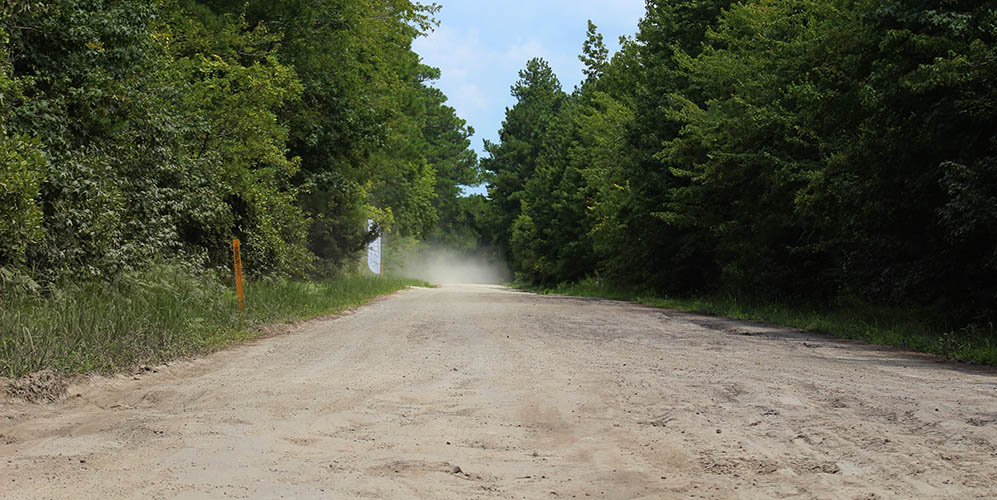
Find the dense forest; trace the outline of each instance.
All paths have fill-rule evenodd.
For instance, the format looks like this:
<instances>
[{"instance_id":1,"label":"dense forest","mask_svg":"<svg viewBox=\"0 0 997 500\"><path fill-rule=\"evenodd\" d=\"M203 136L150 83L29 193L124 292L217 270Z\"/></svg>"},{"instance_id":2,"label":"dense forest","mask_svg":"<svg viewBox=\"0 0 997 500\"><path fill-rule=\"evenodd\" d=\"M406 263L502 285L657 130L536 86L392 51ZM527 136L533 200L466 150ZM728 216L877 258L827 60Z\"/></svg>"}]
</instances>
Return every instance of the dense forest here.
<instances>
[{"instance_id":1,"label":"dense forest","mask_svg":"<svg viewBox=\"0 0 997 500\"><path fill-rule=\"evenodd\" d=\"M354 265L375 233L390 229L395 247L429 241L466 250L498 248L523 281L544 285L594 278L676 295L743 294L757 299L820 303L845 301L930 307L961 323L991 321L997 305L997 9L984 1L649 0L637 30L612 56L592 23L581 51L585 80L567 92L545 60L530 60L511 89L516 100L480 165L469 143L472 131L432 84L441 72L420 62L411 42L433 28L437 7L404 0L101 0L5 1L0 28L0 287L107 279L166 260L193 262L203 269L221 269L230 262L230 239L242 239L247 271L256 276L333 276ZM462 197L460 186L488 181L490 197Z\"/></svg>"},{"instance_id":2,"label":"dense forest","mask_svg":"<svg viewBox=\"0 0 997 500\"><path fill-rule=\"evenodd\" d=\"M586 79L569 94L543 59L530 60L511 89L517 103L507 111L498 143L489 143L481 166L487 171L494 225L493 241L503 246L520 279L543 285L594 277L671 294L743 294L757 299L818 303L848 301L934 308L961 323L992 320L997 302L997 9L989 2L955 0L940 2L897 0L650 0L635 37L621 39L622 48L611 57L597 28L590 24L582 55Z\"/></svg>"},{"instance_id":3,"label":"dense forest","mask_svg":"<svg viewBox=\"0 0 997 500\"><path fill-rule=\"evenodd\" d=\"M432 84L440 70L422 64L411 43L432 28L437 7L404 0L54 0L4 2L0 30L0 286L106 280L163 261L193 262L205 269L220 269L231 263L231 238L242 239L247 272L255 276L329 276L355 266L367 243L384 230L410 239L443 239L463 228L464 206L484 199L461 199L459 185L479 182L478 162L469 142L472 131ZM377 221L376 231L368 231L367 218Z\"/></svg>"}]
</instances>

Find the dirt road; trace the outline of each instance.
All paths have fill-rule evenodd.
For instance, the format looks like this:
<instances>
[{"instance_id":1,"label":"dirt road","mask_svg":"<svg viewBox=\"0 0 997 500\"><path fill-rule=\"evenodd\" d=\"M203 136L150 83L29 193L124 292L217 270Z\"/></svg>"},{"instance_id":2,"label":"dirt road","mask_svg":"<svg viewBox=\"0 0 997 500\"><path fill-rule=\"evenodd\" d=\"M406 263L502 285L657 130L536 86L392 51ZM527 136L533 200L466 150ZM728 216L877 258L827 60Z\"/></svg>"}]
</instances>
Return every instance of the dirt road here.
<instances>
[{"instance_id":1,"label":"dirt road","mask_svg":"<svg viewBox=\"0 0 997 500\"><path fill-rule=\"evenodd\" d=\"M997 498L997 373L888 349L787 330L608 301L534 295L493 287L454 286L406 291L339 319L309 323L290 332L191 362L178 363L133 377L97 378L70 388L70 399L43 406L13 401L0 402L0 498L147 499L199 498L378 499L570 498L645 499L700 498L940 499Z\"/></svg>"}]
</instances>

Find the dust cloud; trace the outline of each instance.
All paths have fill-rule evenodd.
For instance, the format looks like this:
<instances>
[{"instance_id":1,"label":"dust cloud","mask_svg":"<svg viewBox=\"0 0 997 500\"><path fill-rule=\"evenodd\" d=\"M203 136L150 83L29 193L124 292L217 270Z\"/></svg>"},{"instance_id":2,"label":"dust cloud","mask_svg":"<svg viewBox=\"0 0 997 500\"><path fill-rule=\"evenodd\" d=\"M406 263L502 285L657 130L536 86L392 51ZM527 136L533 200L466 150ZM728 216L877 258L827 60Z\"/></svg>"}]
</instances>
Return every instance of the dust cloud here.
<instances>
[{"instance_id":1,"label":"dust cloud","mask_svg":"<svg viewBox=\"0 0 997 500\"><path fill-rule=\"evenodd\" d=\"M444 248L434 248L424 247L417 252L402 258L397 273L406 277L423 280L435 284L499 284L512 280L512 274L504 263L490 255L470 254L468 252Z\"/></svg>"}]
</instances>

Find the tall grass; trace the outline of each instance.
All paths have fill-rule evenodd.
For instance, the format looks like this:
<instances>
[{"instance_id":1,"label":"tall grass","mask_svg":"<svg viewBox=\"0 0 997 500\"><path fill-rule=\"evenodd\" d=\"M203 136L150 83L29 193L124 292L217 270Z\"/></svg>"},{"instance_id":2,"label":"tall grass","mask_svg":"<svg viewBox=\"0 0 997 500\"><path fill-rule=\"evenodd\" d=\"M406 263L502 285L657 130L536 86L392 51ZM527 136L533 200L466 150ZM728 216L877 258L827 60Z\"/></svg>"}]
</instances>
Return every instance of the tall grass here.
<instances>
[{"instance_id":1,"label":"tall grass","mask_svg":"<svg viewBox=\"0 0 997 500\"><path fill-rule=\"evenodd\" d=\"M575 284L564 284L551 288L539 288L522 285L515 286L540 293L605 298L635 302L648 305L782 325L857 340L935 354L956 360L997 366L997 331L991 323L956 327L945 323L941 315L924 309L885 307L859 303L818 306L804 306L730 296L679 298L659 296L648 290L617 287L600 280L588 279Z\"/></svg>"},{"instance_id":2,"label":"tall grass","mask_svg":"<svg viewBox=\"0 0 997 500\"><path fill-rule=\"evenodd\" d=\"M261 324L311 318L336 312L417 283L405 280L355 276L324 282L306 282L278 279L246 283L246 314L243 318L237 307L234 292L211 274L178 266L159 266L142 273L125 276L112 283L92 283L60 287L46 294L10 292L0 296L0 376L15 377L44 369L52 369L63 374L97 372L107 373L142 364L151 364L207 352L258 335L253 327Z\"/></svg>"}]
</instances>

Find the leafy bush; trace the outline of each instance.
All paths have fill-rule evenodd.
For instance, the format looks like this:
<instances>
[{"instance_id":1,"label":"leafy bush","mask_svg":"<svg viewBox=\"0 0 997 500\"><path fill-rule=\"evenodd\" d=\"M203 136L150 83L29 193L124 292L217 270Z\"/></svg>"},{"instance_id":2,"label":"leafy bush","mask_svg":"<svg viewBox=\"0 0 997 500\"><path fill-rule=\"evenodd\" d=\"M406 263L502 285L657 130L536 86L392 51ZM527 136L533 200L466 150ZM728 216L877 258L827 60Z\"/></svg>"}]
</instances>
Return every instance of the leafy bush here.
<instances>
[{"instance_id":1,"label":"leafy bush","mask_svg":"<svg viewBox=\"0 0 997 500\"><path fill-rule=\"evenodd\" d=\"M0 142L0 217L0 267L16 267L43 284L75 279L108 281L160 259L185 259L210 268L229 262L231 239L242 239L247 272L254 276L301 275L313 270L330 275L355 258L372 236L365 228L370 212L393 214L397 232L425 238L445 209L456 204L458 182L475 182L478 171L467 125L445 103L446 97L428 84L440 71L420 64L410 42L428 30L437 7L408 2L355 0L310 2L226 1L53 0L51 2L4 2L0 26L0 106L4 110Z\"/></svg>"},{"instance_id":2,"label":"leafy bush","mask_svg":"<svg viewBox=\"0 0 997 500\"><path fill-rule=\"evenodd\" d=\"M0 269L7 267L19 267L24 265L28 245L36 243L41 239L44 233L42 227L42 212L36 201L41 183L44 178L45 160L37 142L20 137L7 137L5 133L0 138Z\"/></svg>"}]
</instances>

